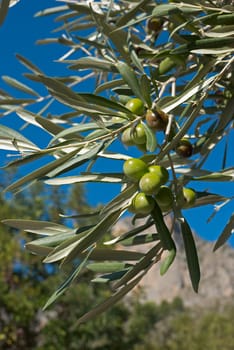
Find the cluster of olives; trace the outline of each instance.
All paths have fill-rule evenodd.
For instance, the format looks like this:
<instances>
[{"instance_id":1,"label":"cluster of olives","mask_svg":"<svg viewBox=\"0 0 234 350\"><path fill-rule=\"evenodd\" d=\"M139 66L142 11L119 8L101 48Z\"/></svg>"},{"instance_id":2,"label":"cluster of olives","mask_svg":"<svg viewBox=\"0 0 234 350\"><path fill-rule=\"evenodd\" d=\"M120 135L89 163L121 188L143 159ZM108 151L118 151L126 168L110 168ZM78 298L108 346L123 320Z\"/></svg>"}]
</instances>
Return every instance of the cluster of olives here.
<instances>
[{"instance_id":1,"label":"cluster of olives","mask_svg":"<svg viewBox=\"0 0 234 350\"><path fill-rule=\"evenodd\" d=\"M155 200L163 212L169 211L172 209L174 198L172 191L169 186L165 186L169 178L169 173L165 167L158 165L148 165L142 160L138 158L131 158L124 162L123 169L124 174L133 182L137 182L139 187L139 191L132 200L129 210L130 211L136 214L147 215L155 208ZM194 204L196 198L196 194L191 188L183 188L182 195L178 199L179 205L183 208L188 208Z\"/></svg>"},{"instance_id":2,"label":"cluster of olives","mask_svg":"<svg viewBox=\"0 0 234 350\"><path fill-rule=\"evenodd\" d=\"M138 98L132 98L127 102L126 107L133 113L137 115L142 116L148 126L154 131L165 131L168 123L168 115L162 111L157 109L153 110L149 109L145 112L144 103ZM124 145L130 146L136 145L141 151L146 152L146 135L144 123L142 120L135 125L125 129L121 136L121 140ZM175 150L178 155L184 157L190 157L193 152L193 147L188 139L182 138L178 144Z\"/></svg>"},{"instance_id":3,"label":"cluster of olives","mask_svg":"<svg viewBox=\"0 0 234 350\"><path fill-rule=\"evenodd\" d=\"M173 206L174 196L171 188L165 185L168 182L169 176L167 169L159 165L149 165L139 158L131 158L124 162L123 171L127 178L133 182L137 182L139 187L139 191L132 200L129 210L134 213L143 215L147 215L155 208L155 200L163 212L170 211ZM153 131L165 131L168 123L168 117L164 112L156 110L149 110L145 111L144 103L138 98L132 98L126 103L126 107L134 114L142 117L141 121L131 127L126 128L122 134L121 139L123 143L128 146L136 145L140 149L144 151L146 150L146 135L144 121ZM192 189L184 187L176 200L181 208L187 208L193 205L196 198L196 194ZM190 157L193 151L193 147L188 139L181 139L175 150L178 155L185 157Z\"/></svg>"}]
</instances>

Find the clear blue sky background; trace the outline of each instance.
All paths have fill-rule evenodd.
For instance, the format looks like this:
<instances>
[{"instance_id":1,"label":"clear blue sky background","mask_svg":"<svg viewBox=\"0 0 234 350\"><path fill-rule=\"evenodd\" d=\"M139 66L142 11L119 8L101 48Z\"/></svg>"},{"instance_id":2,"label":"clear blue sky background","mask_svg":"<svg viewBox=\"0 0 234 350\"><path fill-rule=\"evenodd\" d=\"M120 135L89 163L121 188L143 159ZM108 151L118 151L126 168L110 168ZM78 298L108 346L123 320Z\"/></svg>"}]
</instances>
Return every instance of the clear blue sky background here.
<instances>
[{"instance_id":1,"label":"clear blue sky background","mask_svg":"<svg viewBox=\"0 0 234 350\"><path fill-rule=\"evenodd\" d=\"M21 0L15 7L11 8L6 19L4 24L0 29L1 50L0 61L0 76L4 75L8 75L28 84L27 79L22 79L21 74L27 70L19 63L15 57L16 52L23 55L37 65L47 74L51 76L65 74L65 70L62 64L55 62L65 51L64 47L54 44L41 46L35 44L36 40L53 36L51 33L55 26L52 16L48 17L33 18L34 14L38 11L44 8L55 6L56 2L52 0ZM191 225L201 237L213 241L218 237L225 225L233 209L233 202L225 206L225 209L221 210L208 225L206 221L213 211L213 206L208 206L191 210L186 210L185 214ZM113 198L119 191L119 185L98 185L92 184L87 186L87 197L89 202L93 205L106 202ZM234 185L223 183L208 183L193 184L194 189L211 191L224 195L234 195ZM215 170L221 168L222 159L219 155L223 153L224 144L221 142L206 164L207 170ZM28 130L26 128L25 135L31 138L41 146L45 146L47 142L45 135L41 138L41 132L37 130L32 134L32 129ZM17 120L16 116L12 116L0 121L14 128L22 126L22 122ZM227 166L233 166L233 154L234 144L232 135L230 142L227 162ZM117 162L113 163L115 168L110 169L106 162L99 164L99 168L104 167L106 171L121 171L121 165ZM0 88L11 90L1 79L0 84ZM5 153L0 151L0 160L2 166L4 161L3 154ZM114 150L122 151L116 147L121 147L116 145ZM229 242L234 246L234 238ZM133 156L138 155L134 153Z\"/></svg>"}]
</instances>

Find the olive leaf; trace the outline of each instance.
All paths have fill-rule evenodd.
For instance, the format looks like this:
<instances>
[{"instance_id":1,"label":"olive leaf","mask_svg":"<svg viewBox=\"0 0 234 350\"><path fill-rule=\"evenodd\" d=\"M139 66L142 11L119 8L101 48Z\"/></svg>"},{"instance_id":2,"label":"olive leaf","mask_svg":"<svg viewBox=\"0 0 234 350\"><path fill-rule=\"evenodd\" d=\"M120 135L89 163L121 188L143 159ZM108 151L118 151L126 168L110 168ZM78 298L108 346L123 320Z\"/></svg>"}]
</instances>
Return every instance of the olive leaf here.
<instances>
[{"instance_id":1,"label":"olive leaf","mask_svg":"<svg viewBox=\"0 0 234 350\"><path fill-rule=\"evenodd\" d=\"M200 279L200 269L197 251L191 229L185 218L182 218L181 222L180 220L180 225L183 239L184 243L185 250L188 268L193 288L195 292L198 292L199 283Z\"/></svg>"}]
</instances>

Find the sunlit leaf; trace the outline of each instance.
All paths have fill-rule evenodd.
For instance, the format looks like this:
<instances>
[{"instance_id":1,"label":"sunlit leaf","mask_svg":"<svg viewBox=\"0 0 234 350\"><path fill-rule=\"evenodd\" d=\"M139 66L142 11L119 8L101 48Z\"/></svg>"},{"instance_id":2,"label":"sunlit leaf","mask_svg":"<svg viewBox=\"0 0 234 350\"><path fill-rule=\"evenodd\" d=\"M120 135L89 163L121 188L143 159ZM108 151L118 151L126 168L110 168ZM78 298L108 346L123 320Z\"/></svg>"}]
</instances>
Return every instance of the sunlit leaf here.
<instances>
[{"instance_id":1,"label":"sunlit leaf","mask_svg":"<svg viewBox=\"0 0 234 350\"><path fill-rule=\"evenodd\" d=\"M213 249L214 251L218 249L222 246L224 245L234 232L234 214L232 214L232 216L230 218L223 231L216 242L214 247Z\"/></svg>"},{"instance_id":2,"label":"sunlit leaf","mask_svg":"<svg viewBox=\"0 0 234 350\"><path fill-rule=\"evenodd\" d=\"M66 184L70 184L88 182L97 182L118 183L122 183L123 181L123 175L121 174L109 174L101 173L95 174L91 173L93 174L84 174L76 176L61 177L52 179L46 180L44 182L50 185L57 185L57 186Z\"/></svg>"},{"instance_id":3,"label":"sunlit leaf","mask_svg":"<svg viewBox=\"0 0 234 350\"><path fill-rule=\"evenodd\" d=\"M43 72L35 65L27 59L24 57L18 54L16 54L17 59L25 66L30 70L37 75L38 74L43 74Z\"/></svg>"},{"instance_id":4,"label":"sunlit leaf","mask_svg":"<svg viewBox=\"0 0 234 350\"><path fill-rule=\"evenodd\" d=\"M31 88L15 79L8 76L2 76L2 78L6 83L19 90L28 94L35 96L39 96L40 95Z\"/></svg>"},{"instance_id":5,"label":"sunlit leaf","mask_svg":"<svg viewBox=\"0 0 234 350\"><path fill-rule=\"evenodd\" d=\"M33 233L42 235L51 236L56 235L60 233L66 233L66 234L74 232L74 229L70 229L67 227L63 225L47 221L28 220L22 219L8 219L1 221L5 224L11 227Z\"/></svg>"}]
</instances>

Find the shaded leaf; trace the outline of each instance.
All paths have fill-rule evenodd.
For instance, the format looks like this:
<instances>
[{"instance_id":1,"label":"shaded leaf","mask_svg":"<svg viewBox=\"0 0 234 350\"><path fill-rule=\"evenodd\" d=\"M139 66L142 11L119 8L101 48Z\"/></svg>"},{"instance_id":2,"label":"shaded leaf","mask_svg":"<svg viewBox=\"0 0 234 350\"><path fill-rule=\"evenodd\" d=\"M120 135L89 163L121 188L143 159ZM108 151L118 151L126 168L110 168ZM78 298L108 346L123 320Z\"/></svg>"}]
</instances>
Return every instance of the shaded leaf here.
<instances>
[{"instance_id":1,"label":"shaded leaf","mask_svg":"<svg viewBox=\"0 0 234 350\"><path fill-rule=\"evenodd\" d=\"M0 26L2 25L7 15L9 6L11 0L2 0L0 6Z\"/></svg>"},{"instance_id":2,"label":"shaded leaf","mask_svg":"<svg viewBox=\"0 0 234 350\"><path fill-rule=\"evenodd\" d=\"M143 273L147 271L156 261L157 255L159 252L161 248L161 244L159 243L153 247L147 252L144 255L140 261L135 264L122 278L113 285L113 288L117 289L118 288L123 285L124 285L130 281L131 279L136 277L139 273Z\"/></svg>"},{"instance_id":3,"label":"shaded leaf","mask_svg":"<svg viewBox=\"0 0 234 350\"><path fill-rule=\"evenodd\" d=\"M154 242L155 241L159 240L159 238L158 234L153 234L149 233L151 234L143 234L132 237L122 240L121 239L121 244L125 246L140 245Z\"/></svg>"},{"instance_id":4,"label":"shaded leaf","mask_svg":"<svg viewBox=\"0 0 234 350\"><path fill-rule=\"evenodd\" d=\"M78 276L82 270L84 268L89 257L89 256L94 248L92 247L88 253L87 254L85 259L81 262L80 263L72 273L64 282L52 295L48 300L43 308L43 310L44 310L55 301L59 297L66 291L71 284Z\"/></svg>"},{"instance_id":5,"label":"shaded leaf","mask_svg":"<svg viewBox=\"0 0 234 350\"><path fill-rule=\"evenodd\" d=\"M142 124L144 127L145 132L146 136L146 149L150 152L154 152L157 147L157 139L155 133L147 124L143 123Z\"/></svg>"},{"instance_id":6,"label":"shaded leaf","mask_svg":"<svg viewBox=\"0 0 234 350\"><path fill-rule=\"evenodd\" d=\"M186 219L182 218L184 219L180 222L181 231L182 233L185 250L188 268L193 288L195 292L198 292L198 288L200 279L200 271L199 262L197 254L197 250L195 244L193 236L191 229L186 220Z\"/></svg>"},{"instance_id":7,"label":"shaded leaf","mask_svg":"<svg viewBox=\"0 0 234 350\"><path fill-rule=\"evenodd\" d=\"M129 269L130 267L127 268L122 270L121 270L106 274L102 275L99 276L91 280L91 282L96 283L109 283L116 280L120 279Z\"/></svg>"},{"instance_id":8,"label":"shaded leaf","mask_svg":"<svg viewBox=\"0 0 234 350\"><path fill-rule=\"evenodd\" d=\"M153 222L151 221L149 222L144 223L146 224L140 225L131 230L129 230L126 232L120 235L109 241L104 242L105 245L109 245L118 243L119 242L126 241L124 240L128 241L128 239L134 239L138 233L140 233L145 230L152 226L153 224Z\"/></svg>"},{"instance_id":9,"label":"shaded leaf","mask_svg":"<svg viewBox=\"0 0 234 350\"><path fill-rule=\"evenodd\" d=\"M116 65L117 68L123 79L128 85L136 96L145 102L144 97L141 92L141 88L137 77L135 73L132 68L125 63L123 62L118 62Z\"/></svg>"},{"instance_id":10,"label":"shaded leaf","mask_svg":"<svg viewBox=\"0 0 234 350\"><path fill-rule=\"evenodd\" d=\"M70 252L66 257L66 258L63 263L67 263L71 261L75 258L81 253L85 251L90 246L95 243L96 243L109 231L112 226L119 218L123 211L122 209L119 210L113 213L109 213L102 219L91 229L87 232L87 234L83 237L79 241ZM47 258L49 259L54 257L52 255Z\"/></svg>"},{"instance_id":11,"label":"shaded leaf","mask_svg":"<svg viewBox=\"0 0 234 350\"><path fill-rule=\"evenodd\" d=\"M163 248L170 251L173 249L176 249L175 244L171 236L171 234L169 230L164 221L164 219L161 210L158 205L156 201L155 204L155 206L151 213L151 215L154 220L155 225Z\"/></svg>"},{"instance_id":12,"label":"shaded leaf","mask_svg":"<svg viewBox=\"0 0 234 350\"><path fill-rule=\"evenodd\" d=\"M102 209L101 214L102 215L104 215L113 211L119 210L120 208L125 209L127 208L133 197L136 193L137 189L138 188L136 184L129 184L119 194Z\"/></svg>"}]
</instances>

